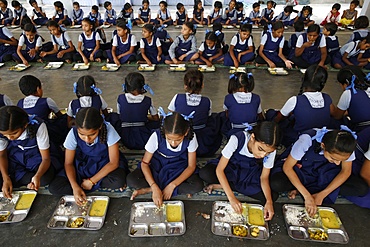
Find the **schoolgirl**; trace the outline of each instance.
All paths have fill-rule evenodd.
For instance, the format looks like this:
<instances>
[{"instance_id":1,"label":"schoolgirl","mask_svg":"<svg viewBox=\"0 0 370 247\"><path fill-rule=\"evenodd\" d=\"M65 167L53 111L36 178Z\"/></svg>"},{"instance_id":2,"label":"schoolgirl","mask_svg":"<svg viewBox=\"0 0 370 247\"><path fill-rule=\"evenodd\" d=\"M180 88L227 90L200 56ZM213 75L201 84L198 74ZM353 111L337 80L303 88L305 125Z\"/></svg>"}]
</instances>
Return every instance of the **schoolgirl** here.
<instances>
[{"instance_id":1,"label":"schoolgirl","mask_svg":"<svg viewBox=\"0 0 370 247\"><path fill-rule=\"evenodd\" d=\"M203 25L207 25L208 22L206 18L204 18L204 9L201 0L196 0L195 3L193 13L193 18L190 20L194 23L193 24Z\"/></svg>"},{"instance_id":2,"label":"schoolgirl","mask_svg":"<svg viewBox=\"0 0 370 247\"><path fill-rule=\"evenodd\" d=\"M162 54L162 50L161 43L159 39L159 38L154 35L155 29L154 25L150 24L145 24L143 28L142 29L142 33L143 37L140 41L140 50L141 52L139 56L139 62L146 63L150 65L155 64L163 63L164 57Z\"/></svg>"},{"instance_id":3,"label":"schoolgirl","mask_svg":"<svg viewBox=\"0 0 370 247\"><path fill-rule=\"evenodd\" d=\"M42 40L41 36L38 35L35 26L31 23L27 23L24 27L24 32L21 36L19 40L18 45L17 52L13 54L13 58L16 62L21 63L22 63L27 66L29 65L29 62L42 61L39 56L40 49L42 48ZM21 49L24 47L25 45L25 49Z\"/></svg>"},{"instance_id":4,"label":"schoolgirl","mask_svg":"<svg viewBox=\"0 0 370 247\"><path fill-rule=\"evenodd\" d=\"M229 25L235 24L237 21L236 15L236 11L235 6L236 6L236 2L235 0L231 0L229 3L229 5L224 9L223 14L222 20L222 24Z\"/></svg>"},{"instance_id":5,"label":"schoolgirl","mask_svg":"<svg viewBox=\"0 0 370 247\"><path fill-rule=\"evenodd\" d=\"M213 32L206 32L205 41L200 45L199 50L199 59L197 59L195 63L198 64L208 64L206 65L210 67L215 63L222 63L224 58L221 45L218 41L218 39L217 35Z\"/></svg>"},{"instance_id":6,"label":"schoolgirl","mask_svg":"<svg viewBox=\"0 0 370 247\"><path fill-rule=\"evenodd\" d=\"M9 7L8 9L8 4L7 0L0 0L0 17L1 15L0 21L1 25L5 25L6 26L11 25L12 22L14 18L13 15L13 13Z\"/></svg>"},{"instance_id":7,"label":"schoolgirl","mask_svg":"<svg viewBox=\"0 0 370 247\"><path fill-rule=\"evenodd\" d=\"M116 23L117 17L116 12L112 7L112 3L109 1L105 1L104 3L104 7L106 10L104 14L104 24L109 25L116 25Z\"/></svg>"},{"instance_id":8,"label":"schoolgirl","mask_svg":"<svg viewBox=\"0 0 370 247\"><path fill-rule=\"evenodd\" d=\"M261 15L261 19L260 24L264 26L270 23L272 20L274 13L273 8L275 8L276 4L274 1L267 1L267 7L263 9Z\"/></svg>"},{"instance_id":9,"label":"schoolgirl","mask_svg":"<svg viewBox=\"0 0 370 247\"><path fill-rule=\"evenodd\" d=\"M24 24L31 22L27 14L27 10L18 2L20 1L12 1L12 6L14 9L14 18L12 21L12 25L20 25L23 27Z\"/></svg>"},{"instance_id":10,"label":"schoolgirl","mask_svg":"<svg viewBox=\"0 0 370 247\"><path fill-rule=\"evenodd\" d=\"M173 25L173 21L171 17L171 14L167 7L168 5L166 1L160 1L159 4L159 9L157 14L157 18L154 20L154 24L161 26L166 25Z\"/></svg>"},{"instance_id":11,"label":"schoolgirl","mask_svg":"<svg viewBox=\"0 0 370 247\"><path fill-rule=\"evenodd\" d=\"M149 0L144 0L142 2L142 6L139 8L138 13L138 18L136 19L136 23L139 24L152 24L154 23L152 19L151 18L151 10L149 7Z\"/></svg>"},{"instance_id":12,"label":"schoolgirl","mask_svg":"<svg viewBox=\"0 0 370 247\"><path fill-rule=\"evenodd\" d=\"M214 5L214 7L212 11L208 16L208 23L211 25L215 23L220 23L222 19L222 3L219 1L215 1L213 7Z\"/></svg>"},{"instance_id":13,"label":"schoolgirl","mask_svg":"<svg viewBox=\"0 0 370 247\"><path fill-rule=\"evenodd\" d=\"M42 7L39 7L37 1L35 0L30 0L29 3L33 8L31 15L31 21L35 26L40 25L46 25L47 21L48 23L48 18L47 18L45 13L42 9Z\"/></svg>"},{"instance_id":14,"label":"schoolgirl","mask_svg":"<svg viewBox=\"0 0 370 247\"><path fill-rule=\"evenodd\" d=\"M14 38L13 34L9 31L9 29L4 26L5 27L0 27L0 40L1 38L2 42L0 42L0 62L6 62L12 60L12 55L17 49L18 40Z\"/></svg>"},{"instance_id":15,"label":"schoolgirl","mask_svg":"<svg viewBox=\"0 0 370 247\"><path fill-rule=\"evenodd\" d=\"M54 4L55 12L52 18L52 20L57 22L59 26L60 25L64 25L67 26L71 25L72 21L68 16L68 12L66 8L65 10L63 3L60 1L55 1Z\"/></svg>"}]
</instances>

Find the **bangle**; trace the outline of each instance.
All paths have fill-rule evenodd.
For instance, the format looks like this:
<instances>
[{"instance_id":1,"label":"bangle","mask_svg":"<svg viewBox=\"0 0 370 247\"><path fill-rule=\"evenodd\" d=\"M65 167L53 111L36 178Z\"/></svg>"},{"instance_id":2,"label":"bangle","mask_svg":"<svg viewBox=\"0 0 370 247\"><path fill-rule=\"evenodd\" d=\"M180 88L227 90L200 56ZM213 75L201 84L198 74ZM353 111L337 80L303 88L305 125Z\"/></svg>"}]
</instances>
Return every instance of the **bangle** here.
<instances>
[{"instance_id":1,"label":"bangle","mask_svg":"<svg viewBox=\"0 0 370 247\"><path fill-rule=\"evenodd\" d=\"M150 163L145 161L142 159L141 161L143 164L150 165Z\"/></svg>"},{"instance_id":2,"label":"bangle","mask_svg":"<svg viewBox=\"0 0 370 247\"><path fill-rule=\"evenodd\" d=\"M150 186L151 187L155 184L156 184L155 180Z\"/></svg>"},{"instance_id":3,"label":"bangle","mask_svg":"<svg viewBox=\"0 0 370 247\"><path fill-rule=\"evenodd\" d=\"M88 178L88 179L92 184L93 186L97 184L95 183L90 179L92 178Z\"/></svg>"}]
</instances>

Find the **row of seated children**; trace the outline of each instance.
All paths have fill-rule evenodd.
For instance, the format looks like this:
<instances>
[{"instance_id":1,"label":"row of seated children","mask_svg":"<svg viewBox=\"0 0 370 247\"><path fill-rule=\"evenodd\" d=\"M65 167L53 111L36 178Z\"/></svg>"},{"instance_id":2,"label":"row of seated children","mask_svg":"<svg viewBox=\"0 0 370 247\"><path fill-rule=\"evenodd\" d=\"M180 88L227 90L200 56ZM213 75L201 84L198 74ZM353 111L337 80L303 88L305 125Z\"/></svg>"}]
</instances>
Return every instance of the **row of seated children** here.
<instances>
[{"instance_id":1,"label":"row of seated children","mask_svg":"<svg viewBox=\"0 0 370 247\"><path fill-rule=\"evenodd\" d=\"M207 145L215 151L221 143L208 140L213 136L219 136L215 122L217 118L212 114L210 99L200 95L203 84L203 74L196 70L189 70L184 77L185 94L178 94L171 100L168 114L161 107L159 111L162 121L161 128L147 134L144 141L144 129L149 127L147 116L149 110L154 122L159 119L149 97L142 95L146 90L144 77L138 73L130 73L125 79L125 94L118 96L118 107L125 134L121 137L111 124L104 121L101 115L102 99L97 93L96 83L91 76L83 76L77 82L76 95L81 88L89 88L90 95L71 102L70 107L80 108L74 114L74 124L64 141L65 153L64 157L56 157L57 152L50 152L54 146L49 140L47 127L41 118L29 115L19 107L7 106L0 108L0 161L4 196L11 197L12 186L26 185L31 189L38 189L40 185L50 184L48 189L54 194L73 194L78 204L83 204L86 199L86 193L104 187L122 190L126 184L135 189L132 199L141 194L152 192L153 201L159 206L165 201L178 194L193 194L203 189L203 181L207 184L206 191L210 192L214 189L223 188L235 211L241 214L242 206L231 191L237 191L261 201L265 207L265 219L270 220L274 214L273 202L277 199L278 192L291 191L290 197L294 198L298 190L304 198L307 211L315 215L317 205L324 203L334 203L339 193L364 206L369 206L369 156L356 150L356 137L361 148L368 150L370 129L357 124L352 126L364 128L356 135L346 126L326 130L330 123L323 121L330 114L331 102L321 91L327 79L327 71L320 66L310 66L305 75L302 84L303 94L295 97L295 103L291 102L282 108L292 112L297 124L306 125L306 129L296 133L294 145L277 158L276 149L280 144L285 128L280 129L277 118L271 122L261 121L261 103L258 96L252 93L254 81L253 74L235 73L229 79L229 95L225 97L225 110L233 131L220 159L212 160L197 173L196 158L199 150ZM369 90L370 82L357 67L347 67L338 74L341 83L350 87L343 92L351 95L350 101L365 104L370 103L369 99L364 103L361 91ZM118 141L131 131L131 139L142 140L146 151L137 169L128 175L127 162L118 149ZM27 76L19 81L22 88L38 84L36 95L40 95L41 82L33 76ZM32 99L22 100L17 105L27 110L41 108L42 102ZM243 111L249 122L234 122L233 118L239 118ZM316 123L306 121L308 112ZM351 114L362 115L357 107ZM27 164L22 163L25 156L29 157ZM64 160L64 170L59 167ZM300 164L300 169L295 169L296 164ZM48 105L52 101L45 99ZM255 115L254 119L246 115Z\"/></svg>"}]
</instances>

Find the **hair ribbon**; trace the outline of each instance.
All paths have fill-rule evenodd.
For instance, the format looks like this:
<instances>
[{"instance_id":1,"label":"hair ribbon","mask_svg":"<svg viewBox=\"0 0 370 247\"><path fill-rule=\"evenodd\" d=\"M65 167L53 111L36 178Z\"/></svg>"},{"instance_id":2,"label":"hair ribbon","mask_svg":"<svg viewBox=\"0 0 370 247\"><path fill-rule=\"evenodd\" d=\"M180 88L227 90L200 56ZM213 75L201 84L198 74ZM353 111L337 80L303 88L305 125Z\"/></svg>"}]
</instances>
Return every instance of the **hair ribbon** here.
<instances>
[{"instance_id":1,"label":"hair ribbon","mask_svg":"<svg viewBox=\"0 0 370 247\"><path fill-rule=\"evenodd\" d=\"M162 107L159 107L158 112L160 117L161 115L163 118L163 120L167 117L172 115L173 113L172 112L168 112L167 115Z\"/></svg>"},{"instance_id":2,"label":"hair ribbon","mask_svg":"<svg viewBox=\"0 0 370 247\"><path fill-rule=\"evenodd\" d=\"M249 78L253 77L253 75L250 71L248 74L247 72L247 77Z\"/></svg>"},{"instance_id":3,"label":"hair ribbon","mask_svg":"<svg viewBox=\"0 0 370 247\"><path fill-rule=\"evenodd\" d=\"M122 86L122 91L125 92L126 88L125 83L123 83Z\"/></svg>"},{"instance_id":4,"label":"hair ribbon","mask_svg":"<svg viewBox=\"0 0 370 247\"><path fill-rule=\"evenodd\" d=\"M154 95L154 92L151 87L147 84L146 84L143 86L144 90L148 91L151 95Z\"/></svg>"},{"instance_id":5,"label":"hair ribbon","mask_svg":"<svg viewBox=\"0 0 370 247\"><path fill-rule=\"evenodd\" d=\"M247 131L249 131L253 129L253 126L252 126L247 123L242 123L242 126L243 124L246 128L244 129Z\"/></svg>"},{"instance_id":6,"label":"hair ribbon","mask_svg":"<svg viewBox=\"0 0 370 247\"><path fill-rule=\"evenodd\" d=\"M348 90L351 90L352 88L353 93L356 94L357 94L357 91L355 87L355 81L356 77L357 76L353 75L352 76L351 84L345 88Z\"/></svg>"},{"instance_id":7,"label":"hair ribbon","mask_svg":"<svg viewBox=\"0 0 370 247\"><path fill-rule=\"evenodd\" d=\"M221 33L221 31L217 30L214 32L216 36L219 36Z\"/></svg>"},{"instance_id":8,"label":"hair ribbon","mask_svg":"<svg viewBox=\"0 0 370 247\"><path fill-rule=\"evenodd\" d=\"M268 24L267 28L268 26L268 32L272 33L272 25L270 24Z\"/></svg>"},{"instance_id":9,"label":"hair ribbon","mask_svg":"<svg viewBox=\"0 0 370 247\"><path fill-rule=\"evenodd\" d=\"M355 139L357 140L357 136L355 131L353 131L348 127L345 125L340 125L340 130L346 131L350 133L351 133L351 134L354 138Z\"/></svg>"},{"instance_id":10,"label":"hair ribbon","mask_svg":"<svg viewBox=\"0 0 370 247\"><path fill-rule=\"evenodd\" d=\"M229 78L230 79L236 79L238 77L234 74L236 73L234 73L230 75Z\"/></svg>"},{"instance_id":11,"label":"hair ribbon","mask_svg":"<svg viewBox=\"0 0 370 247\"><path fill-rule=\"evenodd\" d=\"M190 119L194 118L195 111L192 111L189 115L181 114L184 118L186 121L190 121Z\"/></svg>"},{"instance_id":12,"label":"hair ribbon","mask_svg":"<svg viewBox=\"0 0 370 247\"><path fill-rule=\"evenodd\" d=\"M36 115L34 114L29 116L28 117L28 121L29 119L28 124L34 125L32 124L38 124L39 122L35 119Z\"/></svg>"},{"instance_id":13,"label":"hair ribbon","mask_svg":"<svg viewBox=\"0 0 370 247\"><path fill-rule=\"evenodd\" d=\"M207 34L211 31L208 29L207 29L205 30L205 34Z\"/></svg>"},{"instance_id":14,"label":"hair ribbon","mask_svg":"<svg viewBox=\"0 0 370 247\"><path fill-rule=\"evenodd\" d=\"M73 85L73 92L76 93L77 93L77 82L74 82Z\"/></svg>"},{"instance_id":15,"label":"hair ribbon","mask_svg":"<svg viewBox=\"0 0 370 247\"><path fill-rule=\"evenodd\" d=\"M323 137L328 131L326 127L321 128L323 129L319 129L316 131L316 135L311 138L312 140L316 140L316 141L321 143Z\"/></svg>"},{"instance_id":16,"label":"hair ribbon","mask_svg":"<svg viewBox=\"0 0 370 247\"><path fill-rule=\"evenodd\" d=\"M102 95L102 90L94 85L91 85L91 89L93 89L95 93L100 95L101 93Z\"/></svg>"}]
</instances>

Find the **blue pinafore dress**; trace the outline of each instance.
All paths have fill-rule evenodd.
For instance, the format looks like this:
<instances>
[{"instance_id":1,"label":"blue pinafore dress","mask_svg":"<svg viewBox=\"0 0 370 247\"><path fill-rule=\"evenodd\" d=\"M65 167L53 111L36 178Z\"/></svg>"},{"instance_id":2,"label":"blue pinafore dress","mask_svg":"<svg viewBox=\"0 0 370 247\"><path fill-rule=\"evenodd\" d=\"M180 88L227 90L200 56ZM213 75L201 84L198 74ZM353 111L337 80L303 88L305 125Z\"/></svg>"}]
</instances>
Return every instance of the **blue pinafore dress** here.
<instances>
[{"instance_id":1,"label":"blue pinafore dress","mask_svg":"<svg viewBox=\"0 0 370 247\"><path fill-rule=\"evenodd\" d=\"M131 44L132 34L128 34L127 39L127 44L123 43L121 37L120 38L117 34L116 36L118 44L118 45L116 48L116 54L117 56L121 54L123 54L130 50L131 46ZM131 56L135 57L135 55L134 53L130 53L130 54L124 56L119 59L120 63L123 64L127 62ZM108 59L112 62L113 62L113 58L112 51L111 49L108 53L107 51Z\"/></svg>"},{"instance_id":2,"label":"blue pinafore dress","mask_svg":"<svg viewBox=\"0 0 370 247\"><path fill-rule=\"evenodd\" d=\"M8 46L3 43L0 43L0 62L3 62L3 58L4 56L9 54L12 55L15 51L16 53L16 46L10 45ZM5 40L10 41L11 39L5 35L4 35L3 31L3 27L0 27L0 39L4 39Z\"/></svg>"},{"instance_id":3,"label":"blue pinafore dress","mask_svg":"<svg viewBox=\"0 0 370 247\"><path fill-rule=\"evenodd\" d=\"M209 60L209 58L214 56L218 53L220 48L215 47L217 46L212 47L215 49L209 49L211 48L207 46L205 42L203 42L204 50L202 53L202 57L203 57ZM213 61L217 61L223 58L224 56L222 55L220 56L213 60ZM203 60L199 59L196 60L203 62Z\"/></svg>"},{"instance_id":4,"label":"blue pinafore dress","mask_svg":"<svg viewBox=\"0 0 370 247\"><path fill-rule=\"evenodd\" d=\"M321 53L319 45L322 37L322 36L321 32L318 37L315 41L314 45L311 46L307 48L305 48L301 56L302 58L302 59L311 64L314 64L320 62L321 58ZM307 33L303 33L302 36L303 38L303 42L305 42L308 40L307 37Z\"/></svg>"},{"instance_id":5,"label":"blue pinafore dress","mask_svg":"<svg viewBox=\"0 0 370 247\"><path fill-rule=\"evenodd\" d=\"M76 20L74 24L77 25L81 25L82 21L83 20L78 20L83 14L83 12L81 8L78 12L74 10L73 11L73 16L74 20Z\"/></svg>"},{"instance_id":6,"label":"blue pinafore dress","mask_svg":"<svg viewBox=\"0 0 370 247\"><path fill-rule=\"evenodd\" d=\"M95 48L96 46L96 36L97 32L93 31L91 35L92 35L92 39L86 39L86 37L84 33L81 34L81 35L83 39L83 47L84 45L83 53L88 59ZM97 51L96 51L94 55L94 59L98 58L95 56L97 55L99 50Z\"/></svg>"},{"instance_id":7,"label":"blue pinafore dress","mask_svg":"<svg viewBox=\"0 0 370 247\"><path fill-rule=\"evenodd\" d=\"M266 32L267 38L263 51L264 55L274 63L284 63L284 62L278 55L279 51L279 47L280 43L284 38L282 35L275 43L272 39L272 33L268 32Z\"/></svg>"},{"instance_id":8,"label":"blue pinafore dress","mask_svg":"<svg viewBox=\"0 0 370 247\"><path fill-rule=\"evenodd\" d=\"M35 19L34 20L35 24L40 25L46 25L47 21L48 23L48 18L43 16L42 13L42 7L40 7L40 12L37 12L34 8L33 10L34 14L38 17Z\"/></svg>"},{"instance_id":9,"label":"blue pinafore dress","mask_svg":"<svg viewBox=\"0 0 370 247\"><path fill-rule=\"evenodd\" d=\"M0 107L5 106L4 97L4 95L2 94L0 94Z\"/></svg>"},{"instance_id":10,"label":"blue pinafore dress","mask_svg":"<svg viewBox=\"0 0 370 247\"><path fill-rule=\"evenodd\" d=\"M25 49L21 50L21 53L24 58L29 62L31 62L36 61L39 57L38 53L35 54L35 56L31 57L28 52L32 49L34 49L36 48L37 40L40 36L37 34L35 35L34 40L33 42L30 42L26 36L27 35L23 34L24 38L24 41ZM21 59L17 53L16 51L12 56L13 56L13 59L17 61L21 61Z\"/></svg>"},{"instance_id":11,"label":"blue pinafore dress","mask_svg":"<svg viewBox=\"0 0 370 247\"><path fill-rule=\"evenodd\" d=\"M227 53L225 54L224 63L225 66L234 66L234 63L231 57L230 52L233 52L236 58L237 58L239 53L242 52L243 52L249 49L248 42L252 37L251 36L246 40L244 44L240 44L240 36L238 32L235 36L237 37L237 42L233 50L230 49L229 53ZM254 52L251 52L241 56L240 64L242 65L246 63L247 62L253 61L253 60L255 56Z\"/></svg>"},{"instance_id":12,"label":"blue pinafore dress","mask_svg":"<svg viewBox=\"0 0 370 247\"><path fill-rule=\"evenodd\" d=\"M176 14L178 18L177 21L177 25L181 25L185 23L186 17L185 10L181 15L177 10Z\"/></svg>"},{"instance_id":13,"label":"blue pinafore dress","mask_svg":"<svg viewBox=\"0 0 370 247\"><path fill-rule=\"evenodd\" d=\"M224 19L223 18L222 23L226 23L229 19L230 20L229 24L235 24L237 23L237 19L235 18L236 19L231 19L235 17L235 15L236 9L234 8L233 10L229 11L226 15L226 19ZM227 8L228 10L228 7Z\"/></svg>"},{"instance_id":14,"label":"blue pinafore dress","mask_svg":"<svg viewBox=\"0 0 370 247\"><path fill-rule=\"evenodd\" d=\"M357 93L355 94L352 89L351 91L350 89L351 95L351 99L350 104L348 109L347 109L349 117L350 117L351 127L357 131L359 131L370 126L370 112L364 109L370 109L370 99L367 93L363 90L361 90L357 89Z\"/></svg>"},{"instance_id":15,"label":"blue pinafore dress","mask_svg":"<svg viewBox=\"0 0 370 247\"><path fill-rule=\"evenodd\" d=\"M94 95L89 97L92 97L92 102L91 107L95 108L100 111L102 107L102 103L101 99L99 95ZM76 115L78 110L81 108L81 104L79 99L73 99L71 103L71 107L73 115L74 116Z\"/></svg>"},{"instance_id":16,"label":"blue pinafore dress","mask_svg":"<svg viewBox=\"0 0 370 247\"><path fill-rule=\"evenodd\" d=\"M158 53L158 49L156 45L156 39L158 39L158 37L154 36L153 37L151 46L148 42L147 39L143 38L142 39L145 45L144 51L145 49L145 54L151 62L153 64L158 64L163 63L164 59L163 55L160 57L162 57L161 61L158 61L157 59Z\"/></svg>"}]
</instances>

